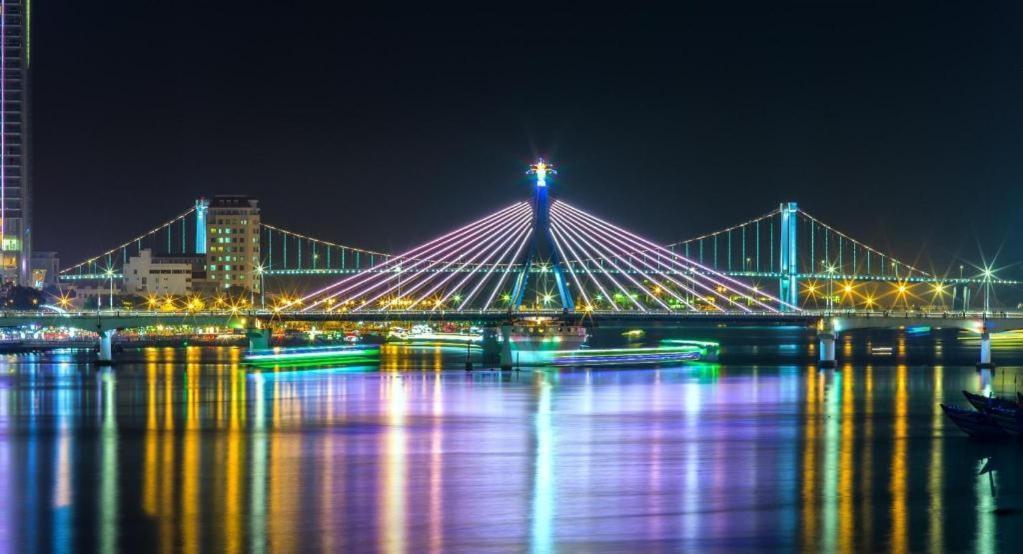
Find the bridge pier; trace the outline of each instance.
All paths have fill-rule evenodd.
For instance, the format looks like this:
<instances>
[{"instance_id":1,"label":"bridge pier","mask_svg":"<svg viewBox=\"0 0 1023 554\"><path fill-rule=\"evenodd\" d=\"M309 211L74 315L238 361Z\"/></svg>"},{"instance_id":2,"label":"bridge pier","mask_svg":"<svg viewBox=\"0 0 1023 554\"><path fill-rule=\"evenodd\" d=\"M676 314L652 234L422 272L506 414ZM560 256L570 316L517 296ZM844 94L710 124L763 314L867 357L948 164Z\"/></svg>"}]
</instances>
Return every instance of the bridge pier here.
<instances>
[{"instance_id":1,"label":"bridge pier","mask_svg":"<svg viewBox=\"0 0 1023 554\"><path fill-rule=\"evenodd\" d=\"M270 348L270 339L271 333L270 329L262 328L248 328L246 331L246 335L249 341L249 350L264 350Z\"/></svg>"},{"instance_id":2,"label":"bridge pier","mask_svg":"<svg viewBox=\"0 0 1023 554\"><path fill-rule=\"evenodd\" d=\"M112 339L117 330L114 329L108 329L99 331L99 347L97 361L97 365L113 365L112 350Z\"/></svg>"},{"instance_id":3,"label":"bridge pier","mask_svg":"<svg viewBox=\"0 0 1023 554\"><path fill-rule=\"evenodd\" d=\"M818 334L819 344L819 367L823 369L835 368L837 366L836 359L836 352L835 347L836 333L829 331L823 331Z\"/></svg>"},{"instance_id":4,"label":"bridge pier","mask_svg":"<svg viewBox=\"0 0 1023 554\"><path fill-rule=\"evenodd\" d=\"M513 360L511 348L511 338L510 340L511 329L511 325L502 325L500 328L501 333L500 342L500 368L503 370L511 370L513 366Z\"/></svg>"},{"instance_id":5,"label":"bridge pier","mask_svg":"<svg viewBox=\"0 0 1023 554\"><path fill-rule=\"evenodd\" d=\"M993 370L995 367L991 360L991 339L990 334L985 328L981 335L980 359L977 365L977 369L982 370Z\"/></svg>"}]
</instances>

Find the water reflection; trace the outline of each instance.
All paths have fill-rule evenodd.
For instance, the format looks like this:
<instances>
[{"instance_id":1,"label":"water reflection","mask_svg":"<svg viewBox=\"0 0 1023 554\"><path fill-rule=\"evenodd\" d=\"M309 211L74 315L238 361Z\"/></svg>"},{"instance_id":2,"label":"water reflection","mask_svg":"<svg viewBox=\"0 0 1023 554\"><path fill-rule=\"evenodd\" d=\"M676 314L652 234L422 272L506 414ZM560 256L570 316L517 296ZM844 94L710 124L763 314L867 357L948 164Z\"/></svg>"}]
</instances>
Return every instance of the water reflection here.
<instances>
[{"instance_id":1,"label":"water reflection","mask_svg":"<svg viewBox=\"0 0 1023 554\"><path fill-rule=\"evenodd\" d=\"M647 549L801 549L839 551L992 550L1017 545L1021 526L1002 523L1023 508L1013 444L979 448L946 424L936 404L958 401L959 390L977 388L978 377L972 367L846 366L828 372L802 366L691 366L613 371L460 372L461 352L396 349L384 358L383 368L346 368L252 374L239 369L237 349L144 349L133 362L100 372L73 356L6 359L0 374L0 548L6 550L113 551L154 544L161 550L286 551L300 549L446 552L528 548L533 551ZM1014 368L1002 368L1007 383L1015 382Z\"/></svg>"}]
</instances>

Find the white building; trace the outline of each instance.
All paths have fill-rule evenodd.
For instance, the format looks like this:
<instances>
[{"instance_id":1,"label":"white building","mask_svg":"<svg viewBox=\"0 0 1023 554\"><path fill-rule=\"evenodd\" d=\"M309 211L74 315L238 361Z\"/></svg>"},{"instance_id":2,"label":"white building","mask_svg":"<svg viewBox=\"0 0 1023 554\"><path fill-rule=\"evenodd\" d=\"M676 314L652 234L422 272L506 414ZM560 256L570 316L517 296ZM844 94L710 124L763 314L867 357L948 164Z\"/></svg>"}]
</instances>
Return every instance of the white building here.
<instances>
[{"instance_id":1,"label":"white building","mask_svg":"<svg viewBox=\"0 0 1023 554\"><path fill-rule=\"evenodd\" d=\"M136 256L131 256L123 266L124 286L124 291L129 294L184 295L189 293L192 288L193 264L183 259L153 257L150 249L144 249Z\"/></svg>"}]
</instances>

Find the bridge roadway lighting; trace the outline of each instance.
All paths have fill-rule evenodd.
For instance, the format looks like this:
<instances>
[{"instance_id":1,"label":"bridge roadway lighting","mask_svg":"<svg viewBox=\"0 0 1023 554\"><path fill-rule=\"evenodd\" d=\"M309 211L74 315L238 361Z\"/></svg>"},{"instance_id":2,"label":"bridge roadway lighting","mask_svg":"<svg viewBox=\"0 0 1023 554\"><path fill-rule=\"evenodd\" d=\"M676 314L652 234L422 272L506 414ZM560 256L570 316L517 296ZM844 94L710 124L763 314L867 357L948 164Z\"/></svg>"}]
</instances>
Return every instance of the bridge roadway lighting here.
<instances>
[{"instance_id":1,"label":"bridge roadway lighting","mask_svg":"<svg viewBox=\"0 0 1023 554\"><path fill-rule=\"evenodd\" d=\"M112 312L113 308L113 283L114 271L112 267L106 269L104 273L109 279L109 308ZM96 303L99 304L99 301Z\"/></svg>"},{"instance_id":2,"label":"bridge roadway lighting","mask_svg":"<svg viewBox=\"0 0 1023 554\"><path fill-rule=\"evenodd\" d=\"M989 312L990 310L991 281L994 275L994 270L989 266L985 266L983 269L982 274L984 281L985 294L984 309L985 314Z\"/></svg>"}]
</instances>

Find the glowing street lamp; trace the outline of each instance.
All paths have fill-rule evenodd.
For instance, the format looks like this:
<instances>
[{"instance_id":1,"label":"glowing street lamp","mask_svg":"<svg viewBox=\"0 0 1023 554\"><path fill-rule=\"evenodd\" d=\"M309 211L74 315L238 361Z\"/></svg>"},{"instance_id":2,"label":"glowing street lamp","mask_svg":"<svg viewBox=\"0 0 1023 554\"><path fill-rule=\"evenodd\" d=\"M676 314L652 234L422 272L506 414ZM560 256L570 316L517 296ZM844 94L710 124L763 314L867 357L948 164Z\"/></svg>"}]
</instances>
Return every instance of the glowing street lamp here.
<instances>
[{"instance_id":1,"label":"glowing street lamp","mask_svg":"<svg viewBox=\"0 0 1023 554\"><path fill-rule=\"evenodd\" d=\"M113 267L109 267L104 271L104 275L108 277L109 281L109 308L111 311L114 309L113 304L113 280L115 273Z\"/></svg>"},{"instance_id":2,"label":"glowing street lamp","mask_svg":"<svg viewBox=\"0 0 1023 554\"><path fill-rule=\"evenodd\" d=\"M260 285L261 301L261 309L265 309L265 289L264 282L265 268L262 264L258 264L255 269L257 274L259 278Z\"/></svg>"},{"instance_id":3,"label":"glowing street lamp","mask_svg":"<svg viewBox=\"0 0 1023 554\"><path fill-rule=\"evenodd\" d=\"M985 266L982 271L982 275L984 282L985 292L984 311L986 315L990 310L991 282L994 276L994 272L993 268L989 266Z\"/></svg>"}]
</instances>

